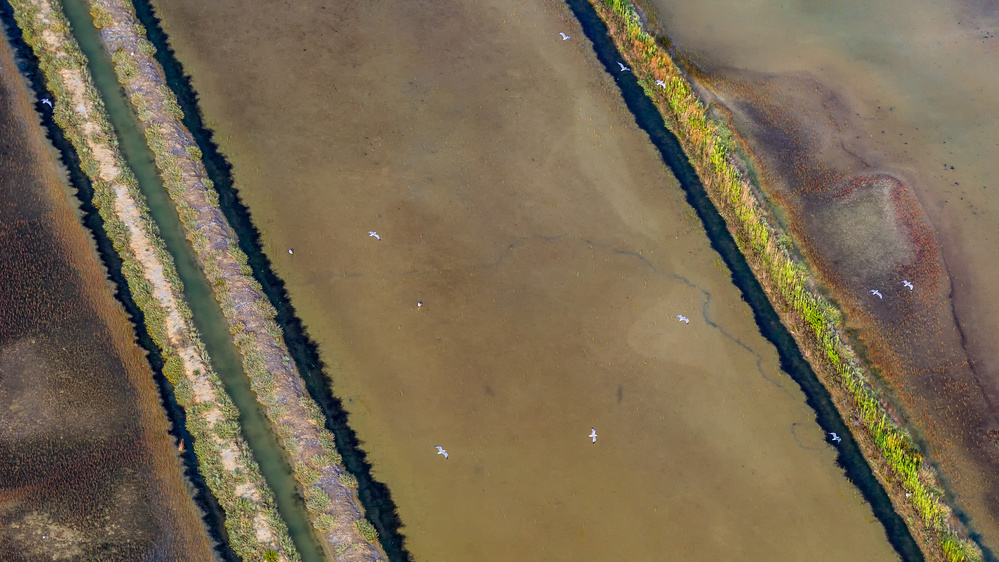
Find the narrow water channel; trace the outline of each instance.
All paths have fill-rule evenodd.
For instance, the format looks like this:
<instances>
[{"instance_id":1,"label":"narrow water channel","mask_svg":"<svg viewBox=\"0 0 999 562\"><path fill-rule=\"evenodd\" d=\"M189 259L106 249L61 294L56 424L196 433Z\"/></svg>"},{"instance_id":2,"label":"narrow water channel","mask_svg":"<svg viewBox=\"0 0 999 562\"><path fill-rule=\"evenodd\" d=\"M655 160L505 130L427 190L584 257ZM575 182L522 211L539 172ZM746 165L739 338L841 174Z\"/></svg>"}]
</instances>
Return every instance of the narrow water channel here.
<instances>
[{"instance_id":1,"label":"narrow water channel","mask_svg":"<svg viewBox=\"0 0 999 562\"><path fill-rule=\"evenodd\" d=\"M667 128L655 105L645 95L634 74L617 72L617 61L623 60L609 36L607 28L587 0L566 0L588 38L593 44L597 57L615 79L630 110L683 188L689 204L694 208L708 235L713 249L719 253L732 274L732 279L751 308L762 335L776 347L780 358L781 368L795 380L807 397L807 404L814 409L818 423L827 432L835 432L843 437L838 447L838 462L851 482L859 489L884 527L890 543L905 562L925 560L901 517L895 512L885 490L876 479L827 391L802 355L793 338L781 322L743 256L739 251L721 216L708 198L705 190L677 139Z\"/></svg>"},{"instance_id":2,"label":"narrow water channel","mask_svg":"<svg viewBox=\"0 0 999 562\"><path fill-rule=\"evenodd\" d=\"M184 284L184 292L193 314L193 319L212 360L212 364L240 413L242 432L267 483L275 495L277 509L287 525L295 545L304 561L318 561L327 559L314 536L290 468L253 393L241 365L240 357L232 342L225 319L185 237L175 208L162 184L138 121L122 92L109 57L91 20L87 3L82 0L65 0L63 5L73 33L88 61L89 69L106 105L112 124L118 136L122 153L134 173L168 249L174 258L178 273Z\"/></svg>"}]
</instances>

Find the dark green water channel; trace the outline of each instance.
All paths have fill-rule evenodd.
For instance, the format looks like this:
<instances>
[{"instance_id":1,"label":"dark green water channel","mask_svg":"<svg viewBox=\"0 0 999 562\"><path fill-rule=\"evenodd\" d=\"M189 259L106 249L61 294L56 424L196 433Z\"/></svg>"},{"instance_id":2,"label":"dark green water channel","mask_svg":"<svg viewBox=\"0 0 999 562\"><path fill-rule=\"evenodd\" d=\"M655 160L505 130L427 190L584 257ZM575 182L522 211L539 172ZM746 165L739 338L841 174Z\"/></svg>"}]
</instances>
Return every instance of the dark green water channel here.
<instances>
[{"instance_id":1,"label":"dark green water channel","mask_svg":"<svg viewBox=\"0 0 999 562\"><path fill-rule=\"evenodd\" d=\"M194 322L212 359L212 364L239 411L242 432L267 483L274 492L278 511L288 526L292 538L304 561L320 561L326 558L314 535L289 465L272 432L270 422L264 417L241 365L241 359L232 342L227 323L204 275L196 261L194 251L188 243L174 206L162 184L140 125L117 80L112 63L91 20L87 3L82 0L64 0L65 11L75 37L88 60L89 69L101 94L120 142L120 149L136 177L168 249L174 258L179 276L184 284L184 294L193 312Z\"/></svg>"}]
</instances>

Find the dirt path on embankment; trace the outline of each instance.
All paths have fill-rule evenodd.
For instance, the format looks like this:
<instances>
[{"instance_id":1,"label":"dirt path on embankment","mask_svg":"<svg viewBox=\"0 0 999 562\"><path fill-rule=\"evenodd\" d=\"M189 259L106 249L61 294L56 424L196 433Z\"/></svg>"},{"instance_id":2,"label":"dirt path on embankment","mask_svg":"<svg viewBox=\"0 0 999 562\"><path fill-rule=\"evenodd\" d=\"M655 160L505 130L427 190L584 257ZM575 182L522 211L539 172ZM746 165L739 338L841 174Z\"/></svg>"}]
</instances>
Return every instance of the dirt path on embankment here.
<instances>
[{"instance_id":1,"label":"dirt path on embankment","mask_svg":"<svg viewBox=\"0 0 999 562\"><path fill-rule=\"evenodd\" d=\"M152 58L145 32L137 20L131 4L117 0L97 0L92 2L105 46L115 61L119 80L136 108L168 191L177 206L187 236L223 310L243 360L244 369L291 462L296 478L303 487L308 511L328 553L340 560L381 560L385 557L364 518L356 493L356 481L345 470L331 446L333 435L324 429L323 420L311 399L284 343L282 332L273 319L276 313L249 270L237 236L218 207L218 199L202 163L195 139L177 117L181 115L159 64Z\"/></svg>"},{"instance_id":2,"label":"dirt path on embankment","mask_svg":"<svg viewBox=\"0 0 999 562\"><path fill-rule=\"evenodd\" d=\"M254 460L238 432L230 430L237 421L236 412L207 359L191 319L174 266L136 186L135 178L125 165L100 98L90 78L84 58L70 32L64 15L46 0L12 1L20 27L40 60L40 65L55 95L54 115L81 158L82 167L94 183L95 197L111 239L124 262L123 270L138 305L143 309L151 335L162 350L166 364L163 371L175 386L178 401L186 408L188 429L194 434L200 466L208 484L227 513L227 525L233 550L242 556L262 555L269 550L278 553L281 560L298 559Z\"/></svg>"}]
</instances>

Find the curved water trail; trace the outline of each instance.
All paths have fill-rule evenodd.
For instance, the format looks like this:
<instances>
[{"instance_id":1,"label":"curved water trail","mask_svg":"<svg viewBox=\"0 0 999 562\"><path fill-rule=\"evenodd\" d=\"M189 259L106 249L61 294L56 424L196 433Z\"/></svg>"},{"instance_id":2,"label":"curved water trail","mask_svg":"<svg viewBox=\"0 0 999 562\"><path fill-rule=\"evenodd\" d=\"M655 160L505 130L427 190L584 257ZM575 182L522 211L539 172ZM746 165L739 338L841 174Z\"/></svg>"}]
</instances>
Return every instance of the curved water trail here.
<instances>
[{"instance_id":1,"label":"curved water trail","mask_svg":"<svg viewBox=\"0 0 999 562\"><path fill-rule=\"evenodd\" d=\"M607 27L587 0L566 0L587 38L591 41L598 59L618 85L626 105L634 116L638 125L648 136L684 190L688 203L694 208L703 224L713 249L719 253L732 274L732 280L750 306L763 336L776 346L782 367L800 386L810 407L815 410L817 422L825 432L835 432L843 437L838 446L837 462L845 471L847 477L861 492L884 527L890 543L904 561L923 561L924 557L902 519L895 511L887 494L872 472L825 387L820 382L775 311L744 257L738 249L724 221L709 199L696 173L675 136L669 132L658 109L648 98L632 73L617 72L617 62L622 59L608 33Z\"/></svg>"},{"instance_id":2,"label":"curved water trail","mask_svg":"<svg viewBox=\"0 0 999 562\"><path fill-rule=\"evenodd\" d=\"M755 357L757 370L763 378L786 393L787 389L777 380L767 375L762 365L763 356L740 339L727 331L712 319L709 313L712 297L711 292L683 276L672 272L662 271L639 251L616 248L610 245L590 239L575 237L565 234L556 235L519 237L504 246L494 259L488 262L473 265L468 268L473 271L491 270L500 266L512 252L530 242L552 243L557 242L579 242L589 248L598 250L614 255L636 259L658 277L678 281L702 294L701 317L708 326L716 330L724 337ZM377 274L346 271L334 277L325 276L321 278L314 277L306 279L305 284L334 282L344 279L363 279L370 275L380 278L439 273L439 269L429 268L427 269L411 269L404 271L384 271Z\"/></svg>"},{"instance_id":3,"label":"curved water trail","mask_svg":"<svg viewBox=\"0 0 999 562\"><path fill-rule=\"evenodd\" d=\"M219 153L210 133L202 124L195 93L174 56L147 0L137 0L135 4L141 20L158 50L157 58L162 65L186 115L185 123L195 136L205 157L206 166L220 192L227 217L239 233L242 249L249 255L254 274L279 312L278 320L286 334L286 340L314 398L320 403L328 420L327 426L336 434L347 468L358 477L361 500L369 517L378 529L384 547L392 560L409 560L399 529L400 523L387 488L370 477L370 470L338 399L331 394L315 344L305 332L287 298L283 283L271 271L269 261L260 249L259 236L233 186L230 166ZM750 306L763 333L778 349L782 366L802 388L822 428L844 434L839 459L848 476L864 494L887 531L889 539L905 560L922 560L922 556L901 519L893 511L887 496L871 473L829 397L802 357L789 333L784 329L727 231L723 222L708 200L693 171L674 138L666 131L661 118L632 76L613 72L629 108L680 182L709 235L713 247L721 255ZM602 23L585 0L569 0L569 4L595 48L599 59L609 69L616 69L616 51ZM706 293L702 310L706 323L710 295ZM349 274L348 279L363 274Z\"/></svg>"}]
</instances>

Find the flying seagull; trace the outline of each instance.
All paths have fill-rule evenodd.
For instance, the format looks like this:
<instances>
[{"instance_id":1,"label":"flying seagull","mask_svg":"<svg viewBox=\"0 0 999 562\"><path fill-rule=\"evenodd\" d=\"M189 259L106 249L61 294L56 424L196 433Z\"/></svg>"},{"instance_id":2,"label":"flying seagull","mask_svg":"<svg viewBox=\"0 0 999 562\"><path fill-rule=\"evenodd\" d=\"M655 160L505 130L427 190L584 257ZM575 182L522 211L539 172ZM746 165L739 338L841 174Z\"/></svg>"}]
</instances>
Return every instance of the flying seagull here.
<instances>
[{"instance_id":1,"label":"flying seagull","mask_svg":"<svg viewBox=\"0 0 999 562\"><path fill-rule=\"evenodd\" d=\"M666 83L661 80L656 80L656 84L661 87L665 89L666 87Z\"/></svg>"},{"instance_id":2,"label":"flying seagull","mask_svg":"<svg viewBox=\"0 0 999 562\"><path fill-rule=\"evenodd\" d=\"M49 105L50 108L54 107L53 106L52 102L47 98L44 98L40 100L40 103Z\"/></svg>"},{"instance_id":3,"label":"flying seagull","mask_svg":"<svg viewBox=\"0 0 999 562\"><path fill-rule=\"evenodd\" d=\"M567 35L564 33L561 32L559 33L563 41L571 39L571 36Z\"/></svg>"},{"instance_id":4,"label":"flying seagull","mask_svg":"<svg viewBox=\"0 0 999 562\"><path fill-rule=\"evenodd\" d=\"M687 324L689 324L689 320L687 317L678 314L676 317L678 320L683 322Z\"/></svg>"},{"instance_id":5,"label":"flying seagull","mask_svg":"<svg viewBox=\"0 0 999 562\"><path fill-rule=\"evenodd\" d=\"M448 457L448 453L440 446L436 446L438 456L439 455L444 455L445 459L449 458Z\"/></svg>"},{"instance_id":6,"label":"flying seagull","mask_svg":"<svg viewBox=\"0 0 999 562\"><path fill-rule=\"evenodd\" d=\"M835 432L831 432L828 434L832 436L831 437L832 441L836 442L840 442L842 440L841 439Z\"/></svg>"},{"instance_id":7,"label":"flying seagull","mask_svg":"<svg viewBox=\"0 0 999 562\"><path fill-rule=\"evenodd\" d=\"M374 231L368 231L369 237L373 237L380 241L380 236Z\"/></svg>"},{"instance_id":8,"label":"flying seagull","mask_svg":"<svg viewBox=\"0 0 999 562\"><path fill-rule=\"evenodd\" d=\"M910 290L910 291L913 290L913 284L907 280L903 280L902 284Z\"/></svg>"},{"instance_id":9,"label":"flying seagull","mask_svg":"<svg viewBox=\"0 0 999 562\"><path fill-rule=\"evenodd\" d=\"M593 443L595 443L597 439L597 432L596 434L595 428L591 428L591 433L587 436L591 438Z\"/></svg>"},{"instance_id":10,"label":"flying seagull","mask_svg":"<svg viewBox=\"0 0 999 562\"><path fill-rule=\"evenodd\" d=\"M883 297L881 293L877 290L873 289L869 291L870 293L875 295L881 299L883 299Z\"/></svg>"},{"instance_id":11,"label":"flying seagull","mask_svg":"<svg viewBox=\"0 0 999 562\"><path fill-rule=\"evenodd\" d=\"M619 61L617 63L620 67L620 71L622 72L631 70L630 68L625 66L624 64Z\"/></svg>"}]
</instances>

